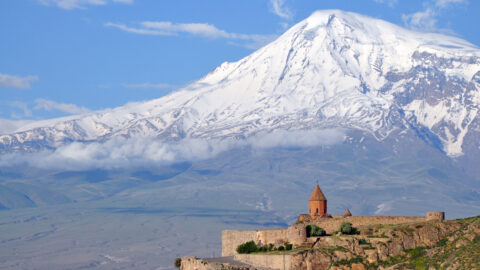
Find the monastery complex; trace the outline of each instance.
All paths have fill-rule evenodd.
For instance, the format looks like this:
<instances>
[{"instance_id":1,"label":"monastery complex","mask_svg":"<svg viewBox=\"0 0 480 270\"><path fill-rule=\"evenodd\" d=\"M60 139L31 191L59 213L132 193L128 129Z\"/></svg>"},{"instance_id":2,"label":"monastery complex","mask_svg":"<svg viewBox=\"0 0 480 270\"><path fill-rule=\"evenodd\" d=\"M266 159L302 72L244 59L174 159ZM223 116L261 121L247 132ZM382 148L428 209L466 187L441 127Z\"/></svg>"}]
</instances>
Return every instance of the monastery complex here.
<instances>
[{"instance_id":1,"label":"monastery complex","mask_svg":"<svg viewBox=\"0 0 480 270\"><path fill-rule=\"evenodd\" d=\"M316 185L308 201L309 210L308 214L300 214L295 224L286 228L253 230L226 230L222 231L222 258L230 257L237 261L246 263L250 265L263 266L267 269L276 269L282 265L289 264L289 262L285 262L285 256L277 257L281 255L243 254L238 254L236 250L238 246L250 241L256 242L257 246L270 246L279 247L287 243L292 244L294 250L296 249L309 248L315 246L319 240L327 237L307 237L307 226L315 225L323 229L327 235L334 235L344 221L351 223L353 227L360 229L360 234L368 234L365 228L377 225L386 224L390 225L401 224L425 223L429 221L436 222L442 222L445 216L444 212L427 212L425 216L354 216L347 208L342 215L328 214L327 199L318 185ZM197 260L192 257L186 257L181 260L188 259L188 262ZM204 269L196 267L190 268L186 267L180 269ZM249 268L237 268L240 269L251 269ZM254 269L264 269L262 268L251 268Z\"/></svg>"}]
</instances>

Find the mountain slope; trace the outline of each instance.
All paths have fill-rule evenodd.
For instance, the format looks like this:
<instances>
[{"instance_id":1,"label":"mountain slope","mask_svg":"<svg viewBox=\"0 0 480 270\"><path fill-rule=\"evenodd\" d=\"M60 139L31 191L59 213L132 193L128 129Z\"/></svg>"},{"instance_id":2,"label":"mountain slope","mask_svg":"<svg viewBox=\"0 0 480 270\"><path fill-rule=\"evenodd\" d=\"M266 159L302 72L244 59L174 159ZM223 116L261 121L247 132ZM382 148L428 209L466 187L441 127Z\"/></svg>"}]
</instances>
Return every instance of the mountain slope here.
<instances>
[{"instance_id":1,"label":"mountain slope","mask_svg":"<svg viewBox=\"0 0 480 270\"><path fill-rule=\"evenodd\" d=\"M272 43L235 63L224 63L205 77L182 90L161 98L145 102L128 104L122 107L91 114L38 122L26 126L20 131L14 134L0 136L0 150L4 152L52 149L71 142L103 142L115 137L129 138L143 136L155 137L164 141L177 141L183 138L243 138L278 129L293 130L339 127L367 131L381 141L394 131L413 129L426 141L436 146L450 156L464 155L463 144L473 144L468 148L477 149L480 126L478 111L480 100L480 50L475 46L457 38L442 35L413 32L383 21L348 12L328 10L315 12L308 18L294 26ZM472 156L480 156L475 149Z\"/></svg>"}]
</instances>

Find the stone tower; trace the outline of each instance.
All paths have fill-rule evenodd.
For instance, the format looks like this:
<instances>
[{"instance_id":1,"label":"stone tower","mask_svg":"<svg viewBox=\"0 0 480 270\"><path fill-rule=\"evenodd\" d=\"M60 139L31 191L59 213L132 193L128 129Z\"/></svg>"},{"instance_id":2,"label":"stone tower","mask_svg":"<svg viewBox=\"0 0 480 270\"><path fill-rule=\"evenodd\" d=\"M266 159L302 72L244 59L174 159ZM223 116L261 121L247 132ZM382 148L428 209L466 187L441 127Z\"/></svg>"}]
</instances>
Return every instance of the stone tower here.
<instances>
[{"instance_id":1,"label":"stone tower","mask_svg":"<svg viewBox=\"0 0 480 270\"><path fill-rule=\"evenodd\" d=\"M312 216L326 216L327 212L327 200L323 193L318 184L317 184L309 200L309 214Z\"/></svg>"}]
</instances>

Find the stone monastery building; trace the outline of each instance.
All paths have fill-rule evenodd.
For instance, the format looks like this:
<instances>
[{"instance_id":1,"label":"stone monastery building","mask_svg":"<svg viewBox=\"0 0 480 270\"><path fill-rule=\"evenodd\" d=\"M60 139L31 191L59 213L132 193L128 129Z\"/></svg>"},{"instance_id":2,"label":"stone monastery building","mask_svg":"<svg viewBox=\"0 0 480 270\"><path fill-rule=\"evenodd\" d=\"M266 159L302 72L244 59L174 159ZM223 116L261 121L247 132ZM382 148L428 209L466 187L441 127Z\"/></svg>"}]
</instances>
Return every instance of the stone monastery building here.
<instances>
[{"instance_id":1,"label":"stone monastery building","mask_svg":"<svg viewBox=\"0 0 480 270\"><path fill-rule=\"evenodd\" d=\"M316 240L316 237L307 237L306 230L306 225L316 225L324 229L328 234L332 234L338 229L342 222L350 222L355 227L365 226L377 224L395 224L417 222L432 220L444 220L444 212L427 212L426 216L421 217L409 216L353 216L349 209L346 209L343 215L332 215L327 212L327 199L317 184L308 202L309 210L309 214L300 214L295 225L285 228L246 231L248 230L226 230L222 231L222 256L228 256L237 255L236 249L239 245L249 241L253 241L259 245L267 245L272 244L276 246L284 245L287 242L292 243L294 248L312 244L310 243Z\"/></svg>"}]
</instances>

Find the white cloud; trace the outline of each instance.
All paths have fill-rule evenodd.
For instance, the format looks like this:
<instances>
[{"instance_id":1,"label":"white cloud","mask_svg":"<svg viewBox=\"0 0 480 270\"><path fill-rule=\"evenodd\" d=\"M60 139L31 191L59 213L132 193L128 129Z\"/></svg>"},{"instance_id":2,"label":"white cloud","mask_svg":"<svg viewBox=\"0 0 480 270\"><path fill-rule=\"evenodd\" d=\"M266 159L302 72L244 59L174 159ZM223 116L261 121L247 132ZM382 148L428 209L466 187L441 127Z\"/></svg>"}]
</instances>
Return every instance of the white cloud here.
<instances>
[{"instance_id":1,"label":"white cloud","mask_svg":"<svg viewBox=\"0 0 480 270\"><path fill-rule=\"evenodd\" d=\"M27 117L31 117L32 116L32 112L26 103L18 101L13 101L15 102L11 102L10 105L12 107L20 109L23 113L23 115ZM17 117L16 115L15 117Z\"/></svg>"},{"instance_id":2,"label":"white cloud","mask_svg":"<svg viewBox=\"0 0 480 270\"><path fill-rule=\"evenodd\" d=\"M430 30L434 30L437 22L436 17L436 13L433 9L429 8L426 9L426 10L407 15L403 14L402 19L405 25L410 28L417 29Z\"/></svg>"},{"instance_id":3,"label":"white cloud","mask_svg":"<svg viewBox=\"0 0 480 270\"><path fill-rule=\"evenodd\" d=\"M260 148L285 147L303 147L321 145L331 145L343 141L344 131L340 129L326 129L324 130L307 130L305 131L301 130L293 131L277 130L267 133L262 133L248 140L249 144L255 147Z\"/></svg>"},{"instance_id":4,"label":"white cloud","mask_svg":"<svg viewBox=\"0 0 480 270\"><path fill-rule=\"evenodd\" d=\"M84 107L81 107L74 104L58 103L54 101L46 99L41 99L41 98L35 100L35 105L33 109L36 110L41 110L51 111L55 110L63 112L70 114L81 114L90 112L90 110Z\"/></svg>"},{"instance_id":5,"label":"white cloud","mask_svg":"<svg viewBox=\"0 0 480 270\"><path fill-rule=\"evenodd\" d=\"M448 5L453 4L467 3L469 1L465 0L435 0L435 5L440 8L446 8Z\"/></svg>"},{"instance_id":6,"label":"white cloud","mask_svg":"<svg viewBox=\"0 0 480 270\"><path fill-rule=\"evenodd\" d=\"M158 22L154 21L146 21L141 23L136 27L128 26L123 24L108 22L103 26L116 28L126 32L144 35L148 35L171 36L178 35L183 33L202 37L216 39L221 38L233 41L243 41L242 46L250 48L257 48L264 45L273 40L277 36L273 35L267 35L247 34L231 33L224 30L220 29L213 25L205 23L174 23L166 21L162 21ZM234 42L233 44L238 45L240 44Z\"/></svg>"},{"instance_id":7,"label":"white cloud","mask_svg":"<svg viewBox=\"0 0 480 270\"><path fill-rule=\"evenodd\" d=\"M89 5L97 6L104 5L108 4L109 0L38 0L41 4L49 6L54 5L58 7L66 10L79 9L84 9ZM112 0L110 1L114 3L131 4L135 1L133 0Z\"/></svg>"},{"instance_id":8,"label":"white cloud","mask_svg":"<svg viewBox=\"0 0 480 270\"><path fill-rule=\"evenodd\" d=\"M205 37L212 38L236 38L237 34L227 33L226 31L218 29L218 28L210 24L204 23L183 23L161 22L157 22L147 21L141 23L142 26L149 29L154 29L163 33L171 34L171 35L182 32Z\"/></svg>"},{"instance_id":9,"label":"white cloud","mask_svg":"<svg viewBox=\"0 0 480 270\"><path fill-rule=\"evenodd\" d=\"M344 135L344 130L328 129L330 130L298 131L276 131L272 133L263 133L246 140L235 140L231 139L221 140L184 139L176 143L165 143L155 138L145 137L136 137L128 139L116 137L103 143L84 143L76 142L60 147L53 151L47 150L35 153L16 153L0 155L0 166L11 166L26 165L46 169L81 170L98 168L111 169L154 165L185 161L191 161L211 158L224 151L240 147L251 147L255 149L261 149L277 147L299 147L336 144L343 141Z\"/></svg>"},{"instance_id":10,"label":"white cloud","mask_svg":"<svg viewBox=\"0 0 480 270\"><path fill-rule=\"evenodd\" d=\"M373 0L377 3L383 4L387 4L388 6L393 7L398 3L398 0Z\"/></svg>"},{"instance_id":11,"label":"white cloud","mask_svg":"<svg viewBox=\"0 0 480 270\"><path fill-rule=\"evenodd\" d=\"M14 88L21 89L30 88L30 84L33 82L38 80L38 76L30 76L22 77L13 75L5 74L0 73L0 88Z\"/></svg>"},{"instance_id":12,"label":"white cloud","mask_svg":"<svg viewBox=\"0 0 480 270\"><path fill-rule=\"evenodd\" d=\"M161 84L163 83L155 84L150 83L146 82L148 83L132 84L123 84L123 86L127 88L138 89L157 89L168 90L172 89L177 88L177 86L168 84Z\"/></svg>"},{"instance_id":13,"label":"white cloud","mask_svg":"<svg viewBox=\"0 0 480 270\"><path fill-rule=\"evenodd\" d=\"M373 213L376 215L380 215L385 213L391 210L392 210L392 202L385 202L378 205L377 206L377 210Z\"/></svg>"},{"instance_id":14,"label":"white cloud","mask_svg":"<svg viewBox=\"0 0 480 270\"><path fill-rule=\"evenodd\" d=\"M0 135L9 134L10 134L15 132L22 127L34 121L26 120L22 120L14 121L0 118Z\"/></svg>"},{"instance_id":15,"label":"white cloud","mask_svg":"<svg viewBox=\"0 0 480 270\"><path fill-rule=\"evenodd\" d=\"M284 6L285 2L285 0L270 0L270 2L272 6L272 12L278 16L284 19L291 19L293 15L289 8Z\"/></svg>"},{"instance_id":16,"label":"white cloud","mask_svg":"<svg viewBox=\"0 0 480 270\"><path fill-rule=\"evenodd\" d=\"M405 25L410 28L418 30L430 31L445 32L449 32L452 34L450 30L438 29L437 26L438 19L444 9L449 8L451 4L464 4L469 2L466 0L433 0L429 2L424 2L424 10L420 11L410 14L402 14L402 19ZM384 1L382 0L375 0L378 1Z\"/></svg>"}]
</instances>

